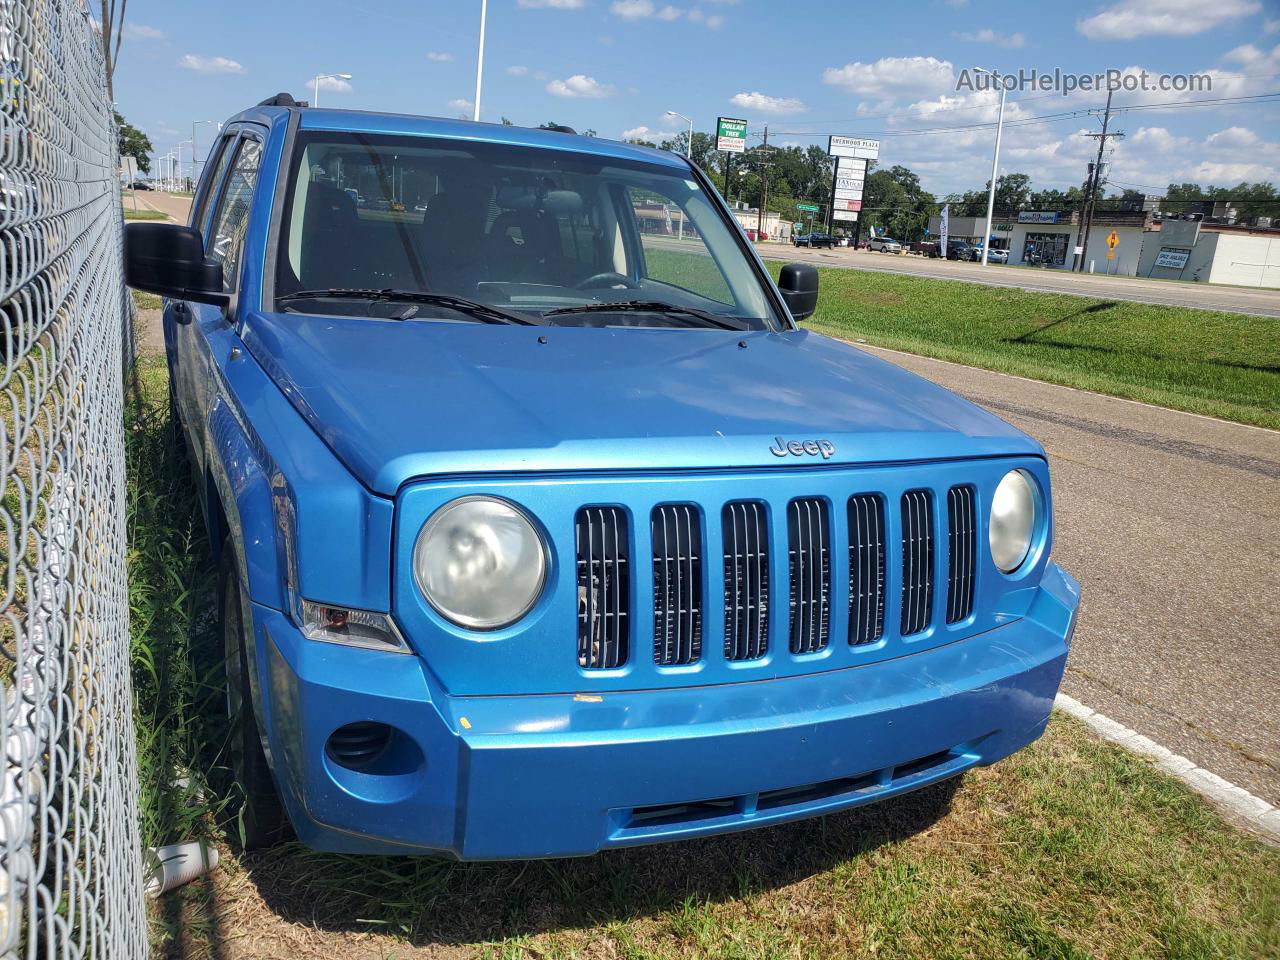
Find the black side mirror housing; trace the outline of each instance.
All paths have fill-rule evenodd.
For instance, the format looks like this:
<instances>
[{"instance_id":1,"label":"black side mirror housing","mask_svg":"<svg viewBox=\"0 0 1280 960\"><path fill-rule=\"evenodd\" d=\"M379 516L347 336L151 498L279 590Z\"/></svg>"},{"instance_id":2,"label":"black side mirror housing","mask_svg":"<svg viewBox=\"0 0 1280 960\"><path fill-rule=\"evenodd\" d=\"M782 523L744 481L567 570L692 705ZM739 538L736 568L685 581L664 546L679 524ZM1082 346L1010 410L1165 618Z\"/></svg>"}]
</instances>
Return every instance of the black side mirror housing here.
<instances>
[{"instance_id":1,"label":"black side mirror housing","mask_svg":"<svg viewBox=\"0 0 1280 960\"><path fill-rule=\"evenodd\" d=\"M125 229L125 277L127 286L169 298L226 306L230 297L223 287L222 265L205 257L202 234L194 228L179 224L159 223L129 223Z\"/></svg>"},{"instance_id":2,"label":"black side mirror housing","mask_svg":"<svg viewBox=\"0 0 1280 960\"><path fill-rule=\"evenodd\" d=\"M819 277L816 267L803 263L791 263L783 266L780 272L778 285L784 299L793 317L798 321L804 320L813 314L818 303Z\"/></svg>"}]
</instances>

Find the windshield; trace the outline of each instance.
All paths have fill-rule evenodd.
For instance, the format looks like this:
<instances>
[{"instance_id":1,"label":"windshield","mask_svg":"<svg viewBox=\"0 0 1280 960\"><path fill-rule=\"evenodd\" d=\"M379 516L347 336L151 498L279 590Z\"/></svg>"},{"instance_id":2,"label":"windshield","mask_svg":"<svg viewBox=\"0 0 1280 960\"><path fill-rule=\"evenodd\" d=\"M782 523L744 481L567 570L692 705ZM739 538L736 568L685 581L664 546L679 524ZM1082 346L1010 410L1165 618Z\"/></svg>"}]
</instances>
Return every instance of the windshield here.
<instances>
[{"instance_id":1,"label":"windshield","mask_svg":"<svg viewBox=\"0 0 1280 960\"><path fill-rule=\"evenodd\" d=\"M686 169L560 150L452 140L316 132L300 134L282 223L275 292L279 310L398 319L465 321L476 314L447 300L469 301L553 325L712 327L731 329L779 329L779 320L729 221ZM395 292L419 294L414 310L395 307ZM379 297L352 296L353 288L381 292ZM423 294L442 295L439 302L424 302Z\"/></svg>"}]
</instances>

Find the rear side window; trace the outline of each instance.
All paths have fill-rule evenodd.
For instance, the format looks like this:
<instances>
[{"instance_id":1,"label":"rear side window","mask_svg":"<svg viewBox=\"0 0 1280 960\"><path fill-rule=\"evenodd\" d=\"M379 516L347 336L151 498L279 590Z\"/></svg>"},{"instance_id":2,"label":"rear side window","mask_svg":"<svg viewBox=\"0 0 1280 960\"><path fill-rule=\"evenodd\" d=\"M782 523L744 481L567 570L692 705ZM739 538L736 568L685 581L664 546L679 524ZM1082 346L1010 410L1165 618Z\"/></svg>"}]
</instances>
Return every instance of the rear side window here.
<instances>
[{"instance_id":1,"label":"rear side window","mask_svg":"<svg viewBox=\"0 0 1280 960\"><path fill-rule=\"evenodd\" d=\"M190 225L203 231L208 219L209 210L218 193L218 187L222 183L231 154L230 145L234 139L232 135L220 139L206 166L208 173L202 181Z\"/></svg>"},{"instance_id":2,"label":"rear side window","mask_svg":"<svg viewBox=\"0 0 1280 960\"><path fill-rule=\"evenodd\" d=\"M241 262L244 237L248 225L250 208L257 181L261 152L261 142L247 138L240 141L222 197L209 243L208 256L224 266L224 289L230 292L236 289Z\"/></svg>"}]
</instances>

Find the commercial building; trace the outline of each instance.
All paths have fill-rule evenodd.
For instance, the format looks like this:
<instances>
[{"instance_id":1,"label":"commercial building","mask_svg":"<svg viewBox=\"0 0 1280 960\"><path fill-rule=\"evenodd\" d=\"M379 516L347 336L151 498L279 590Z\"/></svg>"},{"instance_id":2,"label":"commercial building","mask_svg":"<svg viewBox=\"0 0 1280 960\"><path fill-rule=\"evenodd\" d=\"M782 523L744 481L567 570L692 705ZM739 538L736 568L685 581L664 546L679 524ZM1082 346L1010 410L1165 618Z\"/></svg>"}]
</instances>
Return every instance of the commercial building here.
<instances>
[{"instance_id":1,"label":"commercial building","mask_svg":"<svg viewBox=\"0 0 1280 960\"><path fill-rule=\"evenodd\" d=\"M1145 238L1138 269L1138 276L1280 289L1280 230L1273 227L1203 222L1196 220L1165 220L1155 225Z\"/></svg>"}]
</instances>

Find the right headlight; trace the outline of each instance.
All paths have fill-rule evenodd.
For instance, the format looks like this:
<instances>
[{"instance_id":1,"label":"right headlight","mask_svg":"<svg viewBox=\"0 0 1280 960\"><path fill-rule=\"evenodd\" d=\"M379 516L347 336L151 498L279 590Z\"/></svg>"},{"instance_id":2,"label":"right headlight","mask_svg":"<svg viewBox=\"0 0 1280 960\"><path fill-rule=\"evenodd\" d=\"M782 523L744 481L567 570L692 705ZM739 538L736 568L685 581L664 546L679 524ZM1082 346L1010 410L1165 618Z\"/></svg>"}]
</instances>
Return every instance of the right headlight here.
<instances>
[{"instance_id":1,"label":"right headlight","mask_svg":"<svg viewBox=\"0 0 1280 960\"><path fill-rule=\"evenodd\" d=\"M540 597L546 577L546 551L541 536L525 514L507 501L483 496L466 496L443 505L429 518L418 536L413 557L415 578L426 599L444 618L470 629L489 630L507 627L525 615Z\"/></svg>"},{"instance_id":2,"label":"right headlight","mask_svg":"<svg viewBox=\"0 0 1280 960\"><path fill-rule=\"evenodd\" d=\"M1024 562L1030 551L1037 521L1037 508L1033 480L1024 470L1014 470L1007 473L996 488L991 507L989 525L989 544L992 558L998 568L1006 574L1014 573Z\"/></svg>"}]
</instances>

